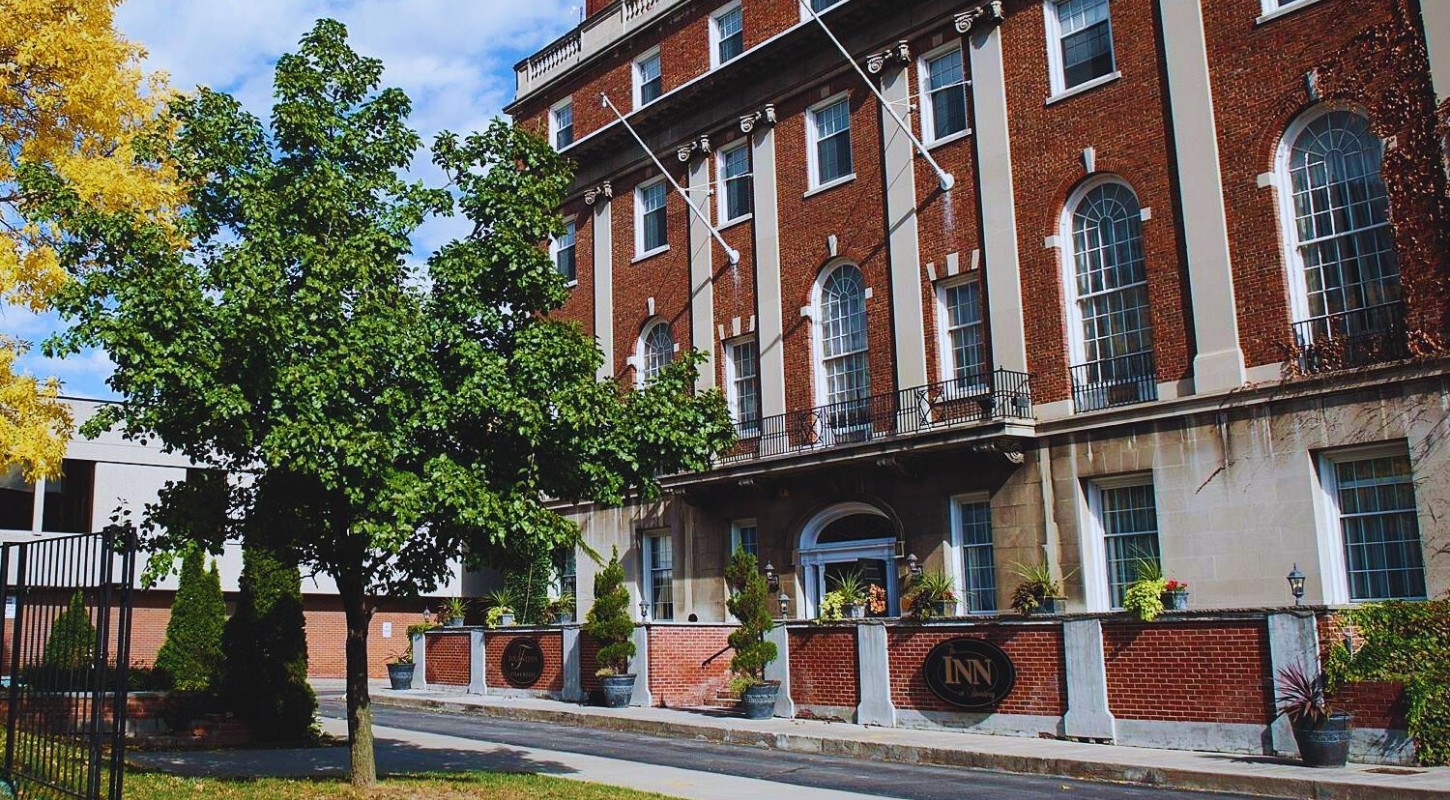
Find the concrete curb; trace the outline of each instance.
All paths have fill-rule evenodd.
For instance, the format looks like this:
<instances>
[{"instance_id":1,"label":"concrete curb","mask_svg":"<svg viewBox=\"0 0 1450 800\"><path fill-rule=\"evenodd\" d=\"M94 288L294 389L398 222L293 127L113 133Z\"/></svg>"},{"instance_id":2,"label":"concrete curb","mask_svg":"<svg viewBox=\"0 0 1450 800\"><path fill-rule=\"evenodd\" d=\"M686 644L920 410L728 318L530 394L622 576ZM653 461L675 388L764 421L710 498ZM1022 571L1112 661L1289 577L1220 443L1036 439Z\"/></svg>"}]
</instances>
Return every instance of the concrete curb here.
<instances>
[{"instance_id":1,"label":"concrete curb","mask_svg":"<svg viewBox=\"0 0 1450 800\"><path fill-rule=\"evenodd\" d=\"M569 710L550 710L493 705L482 705L429 698L374 696L372 702L378 706L445 711L504 719L697 740L885 762L948 766L1164 788L1316 800L1383 800L1391 795L1398 800L1450 800L1450 790L1403 787L1388 788L1318 777L1294 778L1100 762L1071 758L1040 757L834 738L811 734L779 733L596 714Z\"/></svg>"}]
</instances>

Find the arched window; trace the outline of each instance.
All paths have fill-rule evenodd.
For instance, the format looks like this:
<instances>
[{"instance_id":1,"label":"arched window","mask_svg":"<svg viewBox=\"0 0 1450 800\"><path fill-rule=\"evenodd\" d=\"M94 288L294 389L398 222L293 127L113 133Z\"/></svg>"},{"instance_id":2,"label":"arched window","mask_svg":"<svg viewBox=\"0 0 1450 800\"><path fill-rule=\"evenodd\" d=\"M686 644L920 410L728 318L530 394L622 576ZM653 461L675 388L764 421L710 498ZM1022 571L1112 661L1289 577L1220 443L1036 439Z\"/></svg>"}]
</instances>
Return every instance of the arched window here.
<instances>
[{"instance_id":1,"label":"arched window","mask_svg":"<svg viewBox=\"0 0 1450 800\"><path fill-rule=\"evenodd\" d=\"M1070 207L1070 263L1074 326L1081 336L1074 341L1073 393L1076 410L1083 411L1156 399L1147 279L1141 227L1141 210L1133 191L1120 182L1108 181L1089 185L1080 190Z\"/></svg>"},{"instance_id":2,"label":"arched window","mask_svg":"<svg viewBox=\"0 0 1450 800\"><path fill-rule=\"evenodd\" d=\"M647 327L641 339L640 374L641 383L652 381L674 358L674 343L668 323L660 321Z\"/></svg>"},{"instance_id":3,"label":"arched window","mask_svg":"<svg viewBox=\"0 0 1450 800\"><path fill-rule=\"evenodd\" d=\"M1290 243L1295 331L1301 347L1328 338L1346 340L1343 356L1356 360L1378 360L1373 340L1400 329L1400 288L1386 192L1380 173L1383 146L1363 116L1350 110L1337 109L1312 112L1287 131L1281 178L1288 201L1284 208L1286 239Z\"/></svg>"},{"instance_id":4,"label":"arched window","mask_svg":"<svg viewBox=\"0 0 1450 800\"><path fill-rule=\"evenodd\" d=\"M864 400L870 394L864 277L855 265L843 264L826 275L821 283L819 301L819 350L823 387L821 399L827 405Z\"/></svg>"}]
</instances>

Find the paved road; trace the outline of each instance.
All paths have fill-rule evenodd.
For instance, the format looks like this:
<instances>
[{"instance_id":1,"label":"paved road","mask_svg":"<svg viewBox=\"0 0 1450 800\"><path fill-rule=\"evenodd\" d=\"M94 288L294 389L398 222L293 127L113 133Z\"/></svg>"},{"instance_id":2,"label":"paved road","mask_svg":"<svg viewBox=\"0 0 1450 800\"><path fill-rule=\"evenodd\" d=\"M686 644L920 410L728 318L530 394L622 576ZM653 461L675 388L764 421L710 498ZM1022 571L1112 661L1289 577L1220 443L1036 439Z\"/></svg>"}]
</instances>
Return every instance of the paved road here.
<instances>
[{"instance_id":1,"label":"paved road","mask_svg":"<svg viewBox=\"0 0 1450 800\"><path fill-rule=\"evenodd\" d=\"M550 724L497 719L449 712L391 708L374 705L374 721L380 726L517 747L590 755L639 764L734 776L747 776L781 784L854 793L863 796L902 798L909 800L996 800L1007 796L1016 800L1063 800L1142 800L1172 798L1203 800L1210 797L1231 800L1238 796L1176 791L944 767L885 763L619 732L609 732ZM319 700L322 715L342 719L345 709L338 698L325 696ZM780 797L790 792L784 785Z\"/></svg>"}]
</instances>

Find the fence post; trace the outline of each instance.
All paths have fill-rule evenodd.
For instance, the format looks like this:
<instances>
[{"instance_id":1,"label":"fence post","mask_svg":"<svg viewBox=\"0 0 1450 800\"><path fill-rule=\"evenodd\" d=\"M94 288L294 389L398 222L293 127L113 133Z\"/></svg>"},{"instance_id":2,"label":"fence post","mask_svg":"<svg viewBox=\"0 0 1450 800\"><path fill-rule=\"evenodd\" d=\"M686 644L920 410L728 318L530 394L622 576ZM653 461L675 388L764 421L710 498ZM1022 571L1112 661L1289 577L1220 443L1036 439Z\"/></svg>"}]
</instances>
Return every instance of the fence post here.
<instances>
[{"instance_id":1,"label":"fence post","mask_svg":"<svg viewBox=\"0 0 1450 800\"><path fill-rule=\"evenodd\" d=\"M6 775L13 781L15 748L17 739L15 733L17 724L21 682L19 678L22 628L27 583L28 545L17 545L17 575L15 587L15 613L11 645L11 661L9 693L7 711L7 730L5 760Z\"/></svg>"},{"instance_id":2,"label":"fence post","mask_svg":"<svg viewBox=\"0 0 1450 800\"><path fill-rule=\"evenodd\" d=\"M581 661L580 628L576 625L567 625L561 628L562 641L561 645L563 689L561 699L568 702L584 703L585 697L582 687L582 668Z\"/></svg>"},{"instance_id":3,"label":"fence post","mask_svg":"<svg viewBox=\"0 0 1450 800\"><path fill-rule=\"evenodd\" d=\"M472 694L482 695L487 693L486 664L486 651L485 632L482 628L469 631L470 653L470 674L468 692Z\"/></svg>"},{"instance_id":4,"label":"fence post","mask_svg":"<svg viewBox=\"0 0 1450 800\"><path fill-rule=\"evenodd\" d=\"M868 622L856 625L859 672L860 701L857 707L856 723L860 725L873 725L885 727L895 727L896 722L895 709L891 697L887 628L879 622Z\"/></svg>"},{"instance_id":5,"label":"fence post","mask_svg":"<svg viewBox=\"0 0 1450 800\"><path fill-rule=\"evenodd\" d=\"M774 709L774 717L795 718L794 704L790 693L789 640L788 630L783 621L771 628L767 636L767 640L776 644L778 658L765 667L765 680L780 682Z\"/></svg>"},{"instance_id":6,"label":"fence post","mask_svg":"<svg viewBox=\"0 0 1450 800\"><path fill-rule=\"evenodd\" d=\"M648 707L654 705L649 685L650 663L649 630L648 624L638 624L634 631L634 641L636 648L636 654L631 664L636 677L632 695L630 705Z\"/></svg>"},{"instance_id":7,"label":"fence post","mask_svg":"<svg viewBox=\"0 0 1450 800\"><path fill-rule=\"evenodd\" d=\"M1063 621L1063 649L1067 694L1067 710L1063 722L1065 735L1071 738L1115 740L1115 718L1109 709L1102 629L1100 619L1077 619Z\"/></svg>"},{"instance_id":8,"label":"fence post","mask_svg":"<svg viewBox=\"0 0 1450 800\"><path fill-rule=\"evenodd\" d=\"M1318 674L1320 667L1316 618L1314 614L1287 611L1268 614L1267 618L1270 658L1270 674L1268 678L1271 687L1275 687L1276 678L1280 671L1298 664L1310 675ZM1269 728L1271 746L1274 752L1291 756L1299 754L1293 735L1291 724L1286 716L1277 716L1271 722ZM1276 696L1278 691L1274 688L1270 691Z\"/></svg>"},{"instance_id":9,"label":"fence post","mask_svg":"<svg viewBox=\"0 0 1450 800\"><path fill-rule=\"evenodd\" d=\"M410 689L423 690L427 689L426 674L426 663L427 653L425 633L415 633L412 638L413 661L415 666Z\"/></svg>"}]
</instances>

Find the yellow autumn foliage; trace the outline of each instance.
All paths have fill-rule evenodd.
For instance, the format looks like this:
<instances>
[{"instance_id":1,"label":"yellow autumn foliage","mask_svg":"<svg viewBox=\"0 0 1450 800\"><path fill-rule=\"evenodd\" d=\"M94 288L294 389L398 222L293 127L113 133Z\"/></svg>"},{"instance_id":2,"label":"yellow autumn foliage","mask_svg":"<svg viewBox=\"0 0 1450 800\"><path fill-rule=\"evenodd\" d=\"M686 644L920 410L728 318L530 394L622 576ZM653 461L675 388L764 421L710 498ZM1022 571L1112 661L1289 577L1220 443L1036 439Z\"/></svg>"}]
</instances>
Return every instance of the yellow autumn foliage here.
<instances>
[{"instance_id":1,"label":"yellow autumn foliage","mask_svg":"<svg viewBox=\"0 0 1450 800\"><path fill-rule=\"evenodd\" d=\"M0 303L42 311L67 279L54 248L66 231L24 219L24 198L17 180L22 164L47 166L93 208L107 212L128 212L146 220L165 222L184 198L172 167L136 158L141 137L163 124L160 113L168 97L163 77L146 77L140 66L145 51L119 36L113 25L113 10L120 0L0 0L0 141L5 147L0 159ZM58 383L15 373L14 363L27 344L0 333L0 471L19 463L28 477L57 476L72 422L66 405L57 399Z\"/></svg>"}]
</instances>

